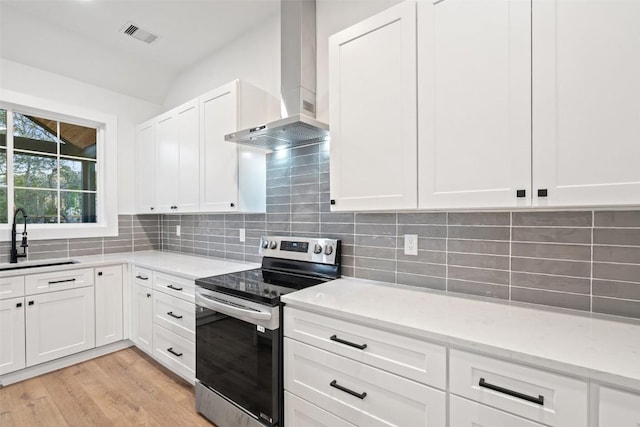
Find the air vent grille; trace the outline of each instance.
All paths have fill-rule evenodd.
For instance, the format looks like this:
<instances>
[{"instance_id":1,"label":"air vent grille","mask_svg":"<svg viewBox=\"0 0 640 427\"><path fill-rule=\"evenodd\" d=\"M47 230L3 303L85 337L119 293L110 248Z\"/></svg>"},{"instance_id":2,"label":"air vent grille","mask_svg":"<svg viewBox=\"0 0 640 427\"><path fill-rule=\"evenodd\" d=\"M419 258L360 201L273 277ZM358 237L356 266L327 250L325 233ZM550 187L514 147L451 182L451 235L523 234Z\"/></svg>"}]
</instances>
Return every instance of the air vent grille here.
<instances>
[{"instance_id":1,"label":"air vent grille","mask_svg":"<svg viewBox=\"0 0 640 427\"><path fill-rule=\"evenodd\" d=\"M140 28L136 25L129 22L122 27L121 30L122 33L149 44L155 41L158 37L158 36Z\"/></svg>"},{"instance_id":2,"label":"air vent grille","mask_svg":"<svg viewBox=\"0 0 640 427\"><path fill-rule=\"evenodd\" d=\"M124 33L129 35L133 35L139 28L137 26L133 25L129 25L125 30Z\"/></svg>"}]
</instances>

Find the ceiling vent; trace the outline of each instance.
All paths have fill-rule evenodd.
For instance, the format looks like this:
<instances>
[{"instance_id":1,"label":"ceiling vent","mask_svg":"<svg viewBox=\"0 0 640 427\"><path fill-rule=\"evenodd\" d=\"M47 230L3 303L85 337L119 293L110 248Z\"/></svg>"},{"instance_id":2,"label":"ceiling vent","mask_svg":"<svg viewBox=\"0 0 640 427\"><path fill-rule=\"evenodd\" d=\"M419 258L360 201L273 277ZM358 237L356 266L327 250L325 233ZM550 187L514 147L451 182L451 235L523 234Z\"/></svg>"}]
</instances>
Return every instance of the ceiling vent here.
<instances>
[{"instance_id":1,"label":"ceiling vent","mask_svg":"<svg viewBox=\"0 0 640 427\"><path fill-rule=\"evenodd\" d=\"M132 37L136 39L144 42L150 44L155 41L159 37L145 30L141 29L137 26L129 22L129 23L125 24L121 29L121 33Z\"/></svg>"}]
</instances>

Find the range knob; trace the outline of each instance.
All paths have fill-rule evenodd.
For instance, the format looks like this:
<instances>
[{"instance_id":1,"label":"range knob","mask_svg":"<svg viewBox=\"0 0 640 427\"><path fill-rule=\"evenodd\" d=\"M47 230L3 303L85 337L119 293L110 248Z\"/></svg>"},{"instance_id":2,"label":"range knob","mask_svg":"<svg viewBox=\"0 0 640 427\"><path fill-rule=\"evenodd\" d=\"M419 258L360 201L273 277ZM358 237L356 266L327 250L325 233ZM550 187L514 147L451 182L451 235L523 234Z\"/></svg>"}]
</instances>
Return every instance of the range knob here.
<instances>
[{"instance_id":1,"label":"range knob","mask_svg":"<svg viewBox=\"0 0 640 427\"><path fill-rule=\"evenodd\" d=\"M325 255L329 255L332 254L333 250L333 247L330 245L326 245L324 249L324 253Z\"/></svg>"},{"instance_id":2,"label":"range knob","mask_svg":"<svg viewBox=\"0 0 640 427\"><path fill-rule=\"evenodd\" d=\"M321 245L316 243L313 250L314 254L319 254L321 253L323 249Z\"/></svg>"},{"instance_id":3,"label":"range knob","mask_svg":"<svg viewBox=\"0 0 640 427\"><path fill-rule=\"evenodd\" d=\"M267 249L269 246L269 241L267 240L263 240L262 243L262 248Z\"/></svg>"},{"instance_id":4,"label":"range knob","mask_svg":"<svg viewBox=\"0 0 640 427\"><path fill-rule=\"evenodd\" d=\"M276 249L277 247L277 241L270 241L269 244L269 248L272 249Z\"/></svg>"}]
</instances>

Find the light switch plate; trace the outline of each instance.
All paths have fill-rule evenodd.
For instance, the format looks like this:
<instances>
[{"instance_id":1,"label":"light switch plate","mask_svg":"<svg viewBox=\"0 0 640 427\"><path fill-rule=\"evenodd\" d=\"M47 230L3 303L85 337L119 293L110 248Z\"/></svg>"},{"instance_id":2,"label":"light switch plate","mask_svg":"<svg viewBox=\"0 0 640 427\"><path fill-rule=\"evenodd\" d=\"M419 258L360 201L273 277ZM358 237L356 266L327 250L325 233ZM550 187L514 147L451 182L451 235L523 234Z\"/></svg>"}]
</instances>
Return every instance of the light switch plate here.
<instances>
[{"instance_id":1,"label":"light switch plate","mask_svg":"<svg viewBox=\"0 0 640 427\"><path fill-rule=\"evenodd\" d=\"M176 225L176 236L180 236L181 234L181 227L178 223L178 225Z\"/></svg>"},{"instance_id":2,"label":"light switch plate","mask_svg":"<svg viewBox=\"0 0 640 427\"><path fill-rule=\"evenodd\" d=\"M246 237L245 234L245 230L244 228L240 228L239 231L239 238L240 242L245 242Z\"/></svg>"},{"instance_id":3,"label":"light switch plate","mask_svg":"<svg viewBox=\"0 0 640 427\"><path fill-rule=\"evenodd\" d=\"M404 251L405 255L418 255L418 236L414 234L405 234L404 237Z\"/></svg>"}]
</instances>

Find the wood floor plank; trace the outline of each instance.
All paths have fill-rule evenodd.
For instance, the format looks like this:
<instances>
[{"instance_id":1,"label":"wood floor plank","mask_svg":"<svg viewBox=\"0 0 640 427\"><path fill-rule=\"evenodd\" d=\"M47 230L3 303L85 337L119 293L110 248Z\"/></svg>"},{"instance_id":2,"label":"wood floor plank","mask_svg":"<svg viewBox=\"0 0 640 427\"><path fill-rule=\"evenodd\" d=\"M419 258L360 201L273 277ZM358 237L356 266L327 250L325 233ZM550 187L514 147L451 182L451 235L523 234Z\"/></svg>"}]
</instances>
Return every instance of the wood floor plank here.
<instances>
[{"instance_id":1,"label":"wood floor plank","mask_svg":"<svg viewBox=\"0 0 640 427\"><path fill-rule=\"evenodd\" d=\"M193 387L160 365L145 354L133 347L76 365L5 387L0 388L0 426L53 426L206 426L211 427L211 423L196 413Z\"/></svg>"}]
</instances>

